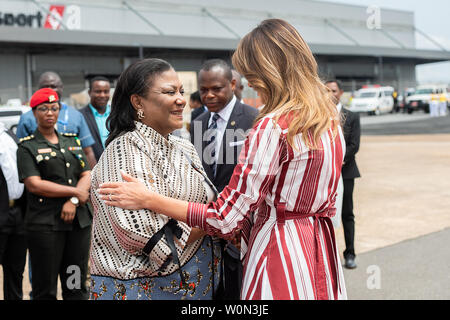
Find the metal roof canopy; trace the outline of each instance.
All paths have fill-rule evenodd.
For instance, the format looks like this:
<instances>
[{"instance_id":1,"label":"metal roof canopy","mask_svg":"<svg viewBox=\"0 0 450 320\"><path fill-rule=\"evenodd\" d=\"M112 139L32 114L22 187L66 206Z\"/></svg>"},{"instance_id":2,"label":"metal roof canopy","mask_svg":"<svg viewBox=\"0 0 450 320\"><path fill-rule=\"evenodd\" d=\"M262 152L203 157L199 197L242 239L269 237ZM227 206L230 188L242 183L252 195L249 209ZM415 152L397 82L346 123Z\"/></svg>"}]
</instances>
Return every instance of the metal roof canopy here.
<instances>
[{"instance_id":1,"label":"metal roof canopy","mask_svg":"<svg viewBox=\"0 0 450 320\"><path fill-rule=\"evenodd\" d=\"M334 44L373 45L383 47L415 47L414 34L414 13L389 9L381 9L382 17L382 28L369 28L367 24L370 14L365 7L345 4L306 0L279 0L262 4L259 0L229 0L225 2L221 0L172 0L168 1L128 0L60 0L60 5L78 5L81 11L79 29L90 32L102 32L196 37L230 39L239 39L252 29L262 20L274 17L285 19L294 25L309 43ZM53 0L0 0L1 5L6 12L19 9L24 12L33 12L38 8L50 14L45 6L53 6ZM59 21L63 29L69 30L62 20L70 17L61 18L52 14L54 19Z\"/></svg>"},{"instance_id":2,"label":"metal roof canopy","mask_svg":"<svg viewBox=\"0 0 450 320\"><path fill-rule=\"evenodd\" d=\"M433 62L450 60L450 52L422 31L415 27L413 12L381 8L383 28L370 30L367 26L368 11L362 6L306 0L279 0L272 2L265 2L262 7L260 0L182 0L159 1L141 0L59 0L62 5L79 5L82 9L82 30L69 30L62 20L57 19L64 30L52 30L41 28L20 28L0 26L0 43L5 43L78 46L138 48L141 55L143 48L184 49L199 50L235 50L238 40L264 19L274 17L285 19L294 25L309 44L315 54L329 55L381 57L391 57L412 59L419 63ZM37 8L50 14L46 7L52 5L54 0L0 0L5 12L19 8L24 12L34 12ZM440 50L415 49L415 32L426 38ZM99 24L98 15L103 16Z\"/></svg>"},{"instance_id":3,"label":"metal roof canopy","mask_svg":"<svg viewBox=\"0 0 450 320\"><path fill-rule=\"evenodd\" d=\"M51 45L82 46L96 47L151 48L181 49L198 50L209 50L232 51L236 49L239 39L208 38L202 37L185 37L154 35L121 34L98 32L91 32L68 30L27 29L26 34L20 28L8 27L2 27L0 30L0 39L10 45L19 44ZM309 44L314 54L319 55L365 56L370 57L386 57L410 59L417 60L417 64L450 60L450 52L446 51L411 49L385 47L341 45Z\"/></svg>"}]
</instances>

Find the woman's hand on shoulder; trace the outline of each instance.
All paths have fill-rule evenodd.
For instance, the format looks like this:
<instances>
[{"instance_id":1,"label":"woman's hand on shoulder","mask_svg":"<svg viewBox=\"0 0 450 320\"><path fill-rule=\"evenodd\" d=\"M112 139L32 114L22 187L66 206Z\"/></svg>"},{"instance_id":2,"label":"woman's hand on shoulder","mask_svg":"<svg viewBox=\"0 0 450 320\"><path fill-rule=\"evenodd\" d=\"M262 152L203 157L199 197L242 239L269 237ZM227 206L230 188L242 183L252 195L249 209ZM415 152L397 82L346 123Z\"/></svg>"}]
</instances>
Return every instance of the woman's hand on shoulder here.
<instances>
[{"instance_id":1,"label":"woman's hand on shoulder","mask_svg":"<svg viewBox=\"0 0 450 320\"><path fill-rule=\"evenodd\" d=\"M129 210L151 209L151 200L154 193L148 189L145 184L121 170L121 175L125 182L107 182L100 185L98 191L101 199L105 201L105 204L118 207Z\"/></svg>"}]
</instances>

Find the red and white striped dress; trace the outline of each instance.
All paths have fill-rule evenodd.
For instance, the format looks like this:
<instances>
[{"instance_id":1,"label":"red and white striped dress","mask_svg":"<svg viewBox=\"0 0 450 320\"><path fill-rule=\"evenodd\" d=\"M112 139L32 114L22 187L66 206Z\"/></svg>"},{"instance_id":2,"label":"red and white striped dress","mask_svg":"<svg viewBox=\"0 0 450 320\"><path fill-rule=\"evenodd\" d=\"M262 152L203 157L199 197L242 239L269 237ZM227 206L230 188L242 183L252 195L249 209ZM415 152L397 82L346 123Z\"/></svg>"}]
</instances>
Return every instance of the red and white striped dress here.
<instances>
[{"instance_id":1,"label":"red and white striped dress","mask_svg":"<svg viewBox=\"0 0 450 320\"><path fill-rule=\"evenodd\" d=\"M301 139L301 133L295 137L296 148L290 147L286 139L288 125L282 117L275 123L273 119L274 115L270 114L258 121L246 141L239 160L229 184L221 193L216 202L205 204L189 203L187 224L205 229L208 234L229 238L238 229L242 230L242 249L248 249L244 261L244 271L241 298L245 300L264 299L347 299L342 269L338 256L332 223L329 218L335 214L336 210L334 205L345 149L344 139L340 126L337 135L333 139L331 129L321 136L321 148L317 150L310 150Z\"/></svg>"}]
</instances>

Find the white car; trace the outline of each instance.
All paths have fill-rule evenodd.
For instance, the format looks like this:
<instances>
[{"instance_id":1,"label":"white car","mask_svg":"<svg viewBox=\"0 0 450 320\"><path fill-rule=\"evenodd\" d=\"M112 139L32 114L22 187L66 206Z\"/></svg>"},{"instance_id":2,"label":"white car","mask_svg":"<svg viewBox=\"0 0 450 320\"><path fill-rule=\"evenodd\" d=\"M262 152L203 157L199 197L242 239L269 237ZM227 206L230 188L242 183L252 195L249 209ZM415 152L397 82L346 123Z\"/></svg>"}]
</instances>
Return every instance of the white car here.
<instances>
[{"instance_id":1,"label":"white car","mask_svg":"<svg viewBox=\"0 0 450 320\"><path fill-rule=\"evenodd\" d=\"M424 110L424 112L429 113L429 106L431 101L432 95L436 95L440 96L441 94L445 95L447 101L449 101L449 95L447 91L448 89L446 85L434 85L426 85L418 86L413 94L407 97L405 102L405 106L409 114L415 111L420 110ZM449 102L446 104L449 105Z\"/></svg>"},{"instance_id":2,"label":"white car","mask_svg":"<svg viewBox=\"0 0 450 320\"><path fill-rule=\"evenodd\" d=\"M3 124L7 127L6 128L10 129L15 133L16 133L18 122L19 124L20 117L23 113L27 112L32 109L28 106L0 106L0 122L5 123Z\"/></svg>"},{"instance_id":3,"label":"white car","mask_svg":"<svg viewBox=\"0 0 450 320\"><path fill-rule=\"evenodd\" d=\"M355 96L352 100L349 110L353 112L366 112L372 115L379 115L383 113L389 113L393 111L394 105L394 101L393 97L394 87L388 87L374 86L372 87L363 88L357 91Z\"/></svg>"}]
</instances>

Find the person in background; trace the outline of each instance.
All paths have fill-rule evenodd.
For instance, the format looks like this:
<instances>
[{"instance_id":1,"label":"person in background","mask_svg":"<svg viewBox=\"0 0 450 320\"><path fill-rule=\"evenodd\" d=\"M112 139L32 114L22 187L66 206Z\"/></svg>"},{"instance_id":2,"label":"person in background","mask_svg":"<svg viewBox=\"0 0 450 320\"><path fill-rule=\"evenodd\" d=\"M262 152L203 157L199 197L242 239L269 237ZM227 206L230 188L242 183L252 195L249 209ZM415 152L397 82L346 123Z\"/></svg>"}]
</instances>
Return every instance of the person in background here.
<instances>
[{"instance_id":1,"label":"person in background","mask_svg":"<svg viewBox=\"0 0 450 320\"><path fill-rule=\"evenodd\" d=\"M74 108L64 103L61 102L61 108L56 126L59 133L76 133L79 138L88 162L92 168L96 162L92 146L95 142L89 130L89 128L81 113ZM39 78L38 85L39 89L44 88L51 88L58 94L59 100L61 100L64 86L62 81L58 74L54 72L49 71L43 73ZM32 135L37 128L36 118L33 115L32 109L21 116L18 125L16 134L18 138L22 138Z\"/></svg>"},{"instance_id":2,"label":"person in background","mask_svg":"<svg viewBox=\"0 0 450 320\"><path fill-rule=\"evenodd\" d=\"M336 215L331 218L334 228L337 228L341 226L342 216L342 212L343 194L344 190L343 179L342 174L341 174L338 185L337 192L335 207L336 207ZM333 102L335 102L337 110L342 118L343 111L342 110L343 106L340 100L344 90L338 90L338 85L333 82L326 82L325 84L328 88L333 96Z\"/></svg>"},{"instance_id":3,"label":"person in background","mask_svg":"<svg viewBox=\"0 0 450 320\"><path fill-rule=\"evenodd\" d=\"M442 116L446 116L447 114L447 97L445 93L443 91L439 96L439 115Z\"/></svg>"},{"instance_id":4,"label":"person in background","mask_svg":"<svg viewBox=\"0 0 450 320\"><path fill-rule=\"evenodd\" d=\"M399 110L398 92L394 90L392 94L393 99L394 103L393 109L393 113L397 113Z\"/></svg>"},{"instance_id":5,"label":"person in background","mask_svg":"<svg viewBox=\"0 0 450 320\"><path fill-rule=\"evenodd\" d=\"M242 77L236 70L232 69L232 75L234 80L236 80L235 88L234 90L234 94L238 100L242 103L244 103L242 96L243 91L244 87L242 83Z\"/></svg>"},{"instance_id":6,"label":"person in background","mask_svg":"<svg viewBox=\"0 0 450 320\"><path fill-rule=\"evenodd\" d=\"M111 111L110 105L108 104L110 97L110 83L107 77L97 76L90 80L88 93L90 97L90 103L79 111L84 117L95 142L92 146L97 163L105 147L105 143L108 136L109 132L106 126L106 121Z\"/></svg>"},{"instance_id":7,"label":"person in background","mask_svg":"<svg viewBox=\"0 0 450 320\"><path fill-rule=\"evenodd\" d=\"M187 131L190 132L190 129L193 123L193 122L198 116L207 111L207 108L203 104L200 97L199 91L194 91L190 96L189 102L189 106L191 110L191 117L190 122L187 126Z\"/></svg>"},{"instance_id":8,"label":"person in background","mask_svg":"<svg viewBox=\"0 0 450 320\"><path fill-rule=\"evenodd\" d=\"M96 164L95 156L92 147L95 141L92 137L86 122L80 112L74 108L60 101L61 108L56 126L57 130L62 133L76 133L80 140L89 165L92 167ZM59 99L61 101L64 87L60 77L56 72L48 71L41 74L38 81L38 85L39 89L44 88L52 88L58 95ZM32 110L31 110L21 115L16 132L17 138L23 138L32 135L37 128L36 118L33 114ZM32 283L32 271L29 265L29 273L30 283ZM34 298L32 292L30 292L30 299Z\"/></svg>"},{"instance_id":9,"label":"person in background","mask_svg":"<svg viewBox=\"0 0 450 320\"><path fill-rule=\"evenodd\" d=\"M58 275L61 281L62 294L63 300L86 300L88 296L86 285L92 215L86 203L89 199L90 169L78 138L75 133L59 133L55 128L61 106L58 94L50 88L43 88L35 92L31 98L30 104L37 123L37 130L31 135L20 139L17 154L19 181L24 183L27 193L27 208L25 216L25 229L32 270L32 288L33 300L56 300Z\"/></svg>"},{"instance_id":10,"label":"person in background","mask_svg":"<svg viewBox=\"0 0 450 320\"><path fill-rule=\"evenodd\" d=\"M195 91L190 95L189 106L191 109L191 124L198 116L207 111L207 109L203 104L200 97L199 91Z\"/></svg>"},{"instance_id":11,"label":"person in background","mask_svg":"<svg viewBox=\"0 0 450 320\"><path fill-rule=\"evenodd\" d=\"M338 109L342 116L344 122L343 127L346 150L341 173L344 187L343 189L342 210L342 219L346 248L343 254L345 262L344 265L347 269L353 269L357 267L355 260L356 257L354 245L355 231L355 225L353 207L353 200L354 180L361 176L356 162L355 155L359 151L360 143L360 119L359 115L348 110L342 107L340 100L343 93L342 85L339 80L328 80L326 84L333 96Z\"/></svg>"},{"instance_id":12,"label":"person in background","mask_svg":"<svg viewBox=\"0 0 450 320\"><path fill-rule=\"evenodd\" d=\"M7 130L2 122L0 122L0 229L0 263L3 267L3 294L4 300L23 300L22 284L23 280L23 273L25 268L27 247L23 223L23 217L25 213L25 203L24 186L19 181L16 156L18 139L10 130Z\"/></svg>"},{"instance_id":13,"label":"person in background","mask_svg":"<svg viewBox=\"0 0 450 320\"><path fill-rule=\"evenodd\" d=\"M429 113L431 117L435 117L439 116L439 112L438 108L439 106L438 95L434 93L432 93L431 96L431 100L429 104Z\"/></svg>"}]
</instances>

